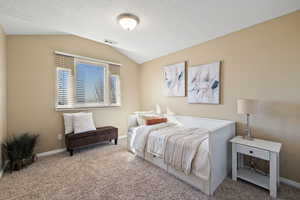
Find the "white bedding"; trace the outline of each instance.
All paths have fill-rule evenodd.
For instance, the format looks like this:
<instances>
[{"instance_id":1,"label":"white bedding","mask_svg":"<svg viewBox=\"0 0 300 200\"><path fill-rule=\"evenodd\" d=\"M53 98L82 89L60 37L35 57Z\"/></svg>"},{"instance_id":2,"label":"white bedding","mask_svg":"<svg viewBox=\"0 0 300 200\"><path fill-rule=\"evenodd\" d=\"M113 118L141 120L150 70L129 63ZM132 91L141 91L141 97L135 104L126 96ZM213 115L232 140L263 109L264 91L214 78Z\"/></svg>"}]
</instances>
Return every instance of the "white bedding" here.
<instances>
[{"instance_id":1,"label":"white bedding","mask_svg":"<svg viewBox=\"0 0 300 200\"><path fill-rule=\"evenodd\" d=\"M147 148L147 152L152 154L158 157L163 158L166 145L166 141L168 137L177 133L179 133L184 130L184 127L180 126L169 126L164 128L152 131L151 132L148 137Z\"/></svg>"},{"instance_id":2,"label":"white bedding","mask_svg":"<svg viewBox=\"0 0 300 200\"><path fill-rule=\"evenodd\" d=\"M186 175L190 175L192 168L192 164L196 156L197 153L199 157L203 157L203 155L198 154L198 149L202 142L206 139L208 139L208 132L207 130L196 128L198 129L187 128L181 132L170 136L166 139L166 145L164 156L164 162L170 166L185 173Z\"/></svg>"},{"instance_id":3,"label":"white bedding","mask_svg":"<svg viewBox=\"0 0 300 200\"><path fill-rule=\"evenodd\" d=\"M145 150L150 132L153 131L167 127L172 126L174 125L170 123L162 123L158 124L149 126L140 126L135 129L134 130L134 137L132 146L135 151L145 156Z\"/></svg>"},{"instance_id":4,"label":"white bedding","mask_svg":"<svg viewBox=\"0 0 300 200\"><path fill-rule=\"evenodd\" d=\"M165 163L174 168L178 170L182 170L184 172L188 175L191 173L196 176L203 179L208 180L210 175L210 167L208 141L208 131L204 129L194 128L187 128L169 123L164 123L151 126L145 126L135 127L130 129L131 133L134 138L132 144L129 145L137 152L145 156L145 151L163 159L165 159ZM181 140L181 143L175 142L176 138ZM168 141L168 148L165 147ZM164 151L169 151L167 153ZM166 158L163 157L166 155ZM181 139L185 138L185 140Z\"/></svg>"}]
</instances>

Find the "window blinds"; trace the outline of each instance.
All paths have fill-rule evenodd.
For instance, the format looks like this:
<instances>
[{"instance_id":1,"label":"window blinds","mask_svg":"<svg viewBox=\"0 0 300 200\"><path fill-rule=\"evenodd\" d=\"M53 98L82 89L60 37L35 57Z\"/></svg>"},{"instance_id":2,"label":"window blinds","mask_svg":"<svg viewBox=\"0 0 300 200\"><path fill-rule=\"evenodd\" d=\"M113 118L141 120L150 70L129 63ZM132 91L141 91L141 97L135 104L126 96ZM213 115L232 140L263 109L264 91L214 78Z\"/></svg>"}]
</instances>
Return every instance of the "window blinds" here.
<instances>
[{"instance_id":1,"label":"window blinds","mask_svg":"<svg viewBox=\"0 0 300 200\"><path fill-rule=\"evenodd\" d=\"M55 54L55 66L58 68L64 68L69 69L73 71L74 65L74 57L65 56L63 55Z\"/></svg>"},{"instance_id":2,"label":"window blinds","mask_svg":"<svg viewBox=\"0 0 300 200\"><path fill-rule=\"evenodd\" d=\"M115 105L120 106L120 64L96 59L74 55L60 52L55 52L55 62L57 82L56 83L56 108L71 108L80 107L86 102L79 101L80 99L77 94L79 90L78 83L77 79L79 78L77 72L76 67L80 60L84 60L89 61L103 63L107 64L107 75L108 79L105 85L103 92L110 96L101 106L106 105Z\"/></svg>"},{"instance_id":3,"label":"window blinds","mask_svg":"<svg viewBox=\"0 0 300 200\"><path fill-rule=\"evenodd\" d=\"M111 64L110 63L109 68L110 74L116 75L120 75L120 66Z\"/></svg>"},{"instance_id":4,"label":"window blinds","mask_svg":"<svg viewBox=\"0 0 300 200\"><path fill-rule=\"evenodd\" d=\"M74 58L72 57L65 56L56 54L55 57L56 74L57 80L56 86L57 88L56 93L57 103L57 107L72 107L72 106L74 102L73 84L74 64Z\"/></svg>"}]
</instances>

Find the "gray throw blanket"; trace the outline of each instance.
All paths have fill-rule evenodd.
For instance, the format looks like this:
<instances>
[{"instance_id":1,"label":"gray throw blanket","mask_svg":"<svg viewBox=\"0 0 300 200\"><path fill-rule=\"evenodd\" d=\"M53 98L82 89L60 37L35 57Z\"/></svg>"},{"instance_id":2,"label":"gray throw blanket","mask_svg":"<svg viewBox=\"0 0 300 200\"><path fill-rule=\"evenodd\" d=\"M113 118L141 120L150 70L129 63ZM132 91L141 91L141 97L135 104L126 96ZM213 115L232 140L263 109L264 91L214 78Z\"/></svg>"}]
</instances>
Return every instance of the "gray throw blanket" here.
<instances>
[{"instance_id":1,"label":"gray throw blanket","mask_svg":"<svg viewBox=\"0 0 300 200\"><path fill-rule=\"evenodd\" d=\"M179 133L168 136L165 141L166 142L164 156L164 162L174 168L183 172L188 176L191 172L192 167L192 163L197 153L199 146L204 140L208 138L208 131L203 129L198 128L194 129L186 129Z\"/></svg>"}]
</instances>

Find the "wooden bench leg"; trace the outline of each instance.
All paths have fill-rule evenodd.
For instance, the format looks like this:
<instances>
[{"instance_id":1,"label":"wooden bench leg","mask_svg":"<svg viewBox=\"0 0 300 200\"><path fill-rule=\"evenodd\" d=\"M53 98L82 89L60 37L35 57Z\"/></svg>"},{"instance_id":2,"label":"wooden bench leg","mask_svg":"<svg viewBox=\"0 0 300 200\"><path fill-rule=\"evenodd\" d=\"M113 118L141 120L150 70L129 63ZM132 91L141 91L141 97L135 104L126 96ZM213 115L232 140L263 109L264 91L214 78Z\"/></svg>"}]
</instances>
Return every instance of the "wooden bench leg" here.
<instances>
[{"instance_id":1,"label":"wooden bench leg","mask_svg":"<svg viewBox=\"0 0 300 200\"><path fill-rule=\"evenodd\" d=\"M118 138L116 138L115 140L114 138L115 144L116 146L118 142Z\"/></svg>"},{"instance_id":2,"label":"wooden bench leg","mask_svg":"<svg viewBox=\"0 0 300 200\"><path fill-rule=\"evenodd\" d=\"M73 156L74 150L72 149L69 150L70 156Z\"/></svg>"}]
</instances>

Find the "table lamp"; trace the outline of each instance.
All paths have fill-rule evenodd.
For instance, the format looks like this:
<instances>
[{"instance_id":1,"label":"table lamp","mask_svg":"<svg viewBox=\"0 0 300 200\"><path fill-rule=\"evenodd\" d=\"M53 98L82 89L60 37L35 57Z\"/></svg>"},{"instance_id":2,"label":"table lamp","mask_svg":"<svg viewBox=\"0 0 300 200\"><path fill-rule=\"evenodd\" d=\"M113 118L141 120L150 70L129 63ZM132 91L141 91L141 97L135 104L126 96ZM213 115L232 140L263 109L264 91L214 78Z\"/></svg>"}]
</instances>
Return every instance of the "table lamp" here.
<instances>
[{"instance_id":1,"label":"table lamp","mask_svg":"<svg viewBox=\"0 0 300 200\"><path fill-rule=\"evenodd\" d=\"M257 104L256 100L250 99L238 99L237 102L237 113L240 114L246 114L247 120L247 126L245 130L246 134L242 137L244 137L244 139L253 140L253 138L251 134L250 121L250 114L255 114L257 111Z\"/></svg>"}]
</instances>

